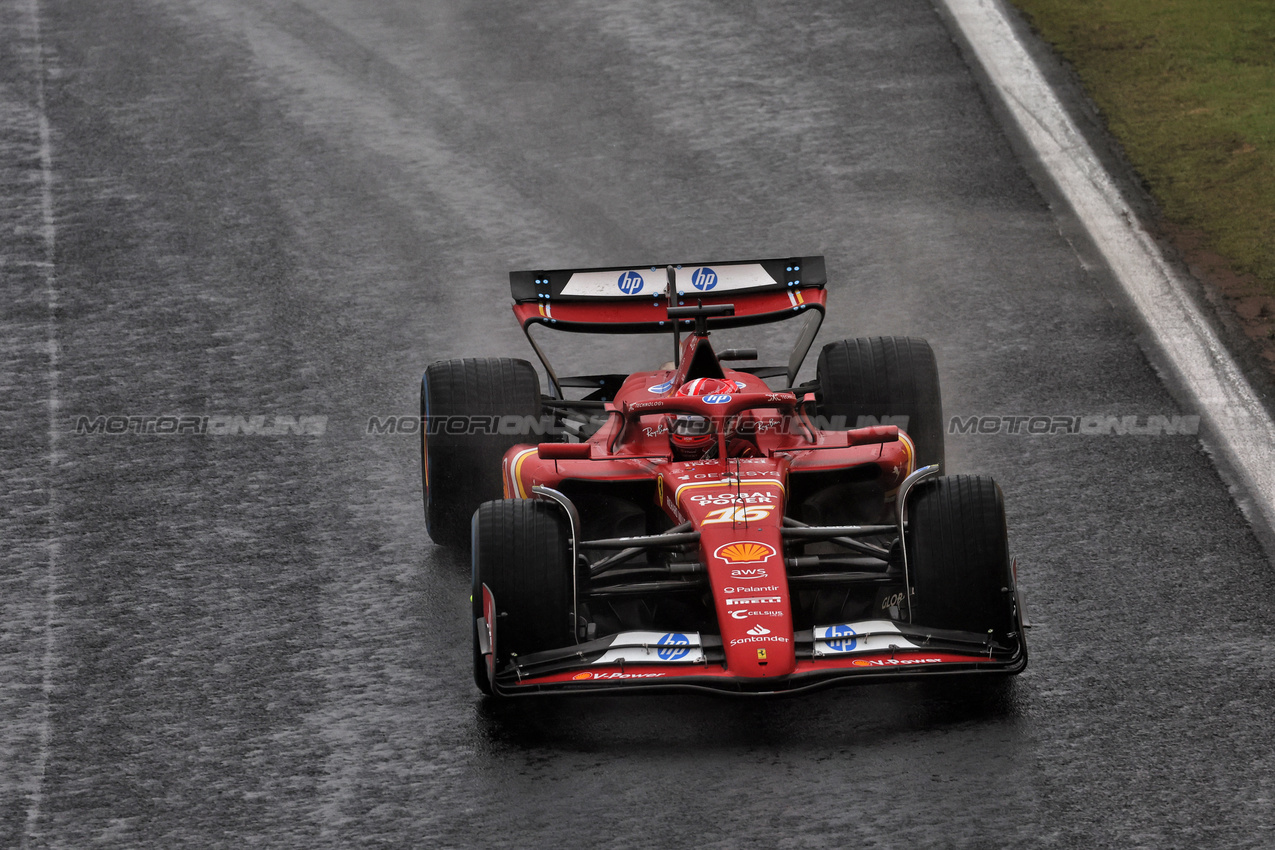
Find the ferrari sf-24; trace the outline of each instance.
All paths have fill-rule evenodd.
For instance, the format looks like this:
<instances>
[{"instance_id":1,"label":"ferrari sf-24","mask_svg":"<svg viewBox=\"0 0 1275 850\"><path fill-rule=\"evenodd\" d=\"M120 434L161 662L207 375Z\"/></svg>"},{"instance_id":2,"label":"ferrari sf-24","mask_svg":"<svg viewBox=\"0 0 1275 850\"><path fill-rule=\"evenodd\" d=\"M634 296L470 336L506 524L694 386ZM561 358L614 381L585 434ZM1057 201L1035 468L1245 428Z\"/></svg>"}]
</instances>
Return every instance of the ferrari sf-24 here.
<instances>
[{"instance_id":1,"label":"ferrari sf-24","mask_svg":"<svg viewBox=\"0 0 1275 850\"><path fill-rule=\"evenodd\" d=\"M545 370L548 392L529 361L503 358L449 360L430 364L421 384L422 461L427 529L435 543L472 551L473 673L478 689L490 695L679 689L767 695L834 684L939 675L1010 675L1027 664L1022 605L1009 552L1002 490L986 475L943 476L944 427L936 358L925 339L875 336L829 342L819 352L814 380L799 384L796 377L822 323L827 297L824 258L806 257L661 266L511 272L513 312ZM671 334L673 360L652 371L559 376L531 333L536 326L575 333ZM798 319L797 341L785 365L758 367L756 349L713 349L714 330Z\"/></svg>"}]
</instances>

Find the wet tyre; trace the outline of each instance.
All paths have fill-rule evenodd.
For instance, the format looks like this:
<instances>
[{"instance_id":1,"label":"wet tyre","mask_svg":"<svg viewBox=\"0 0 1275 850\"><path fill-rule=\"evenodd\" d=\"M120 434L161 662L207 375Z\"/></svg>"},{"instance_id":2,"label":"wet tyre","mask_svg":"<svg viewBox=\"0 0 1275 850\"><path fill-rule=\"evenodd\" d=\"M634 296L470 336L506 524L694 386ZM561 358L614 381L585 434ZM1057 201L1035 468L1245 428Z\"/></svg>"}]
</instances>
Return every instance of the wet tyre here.
<instances>
[{"instance_id":1,"label":"wet tyre","mask_svg":"<svg viewBox=\"0 0 1275 850\"><path fill-rule=\"evenodd\" d=\"M519 421L538 422L541 415L539 379L531 364L520 359L495 358L440 361L429 366L423 377L421 391L423 491L427 530L437 544L458 547L469 546L471 516L481 502L502 497L501 462L506 450L519 443L538 442L539 436L510 426ZM524 433L498 433L503 430Z\"/></svg>"},{"instance_id":2,"label":"wet tyre","mask_svg":"<svg viewBox=\"0 0 1275 850\"><path fill-rule=\"evenodd\" d=\"M1000 489L991 477L962 475L933 479L917 484L907 502L908 531L906 536L909 572L914 592L912 599L912 622L919 626L991 634L999 643L1006 644L1010 633L1017 631L1004 505Z\"/></svg>"},{"instance_id":3,"label":"wet tyre","mask_svg":"<svg viewBox=\"0 0 1275 850\"><path fill-rule=\"evenodd\" d=\"M844 429L879 424L896 424L907 433L916 447L916 468L944 461L944 428L938 372L934 353L926 340L906 337L875 337L837 341L823 346L817 362L818 412L827 427L837 417L843 417Z\"/></svg>"},{"instance_id":4,"label":"wet tyre","mask_svg":"<svg viewBox=\"0 0 1275 850\"><path fill-rule=\"evenodd\" d=\"M513 654L521 655L561 647L573 643L573 579L569 523L560 507L546 500L502 500L482 503L472 520L473 620L482 616L482 584L491 588L497 607L497 662L499 667ZM484 661L474 629L474 669L476 685L486 693L491 693Z\"/></svg>"}]
</instances>

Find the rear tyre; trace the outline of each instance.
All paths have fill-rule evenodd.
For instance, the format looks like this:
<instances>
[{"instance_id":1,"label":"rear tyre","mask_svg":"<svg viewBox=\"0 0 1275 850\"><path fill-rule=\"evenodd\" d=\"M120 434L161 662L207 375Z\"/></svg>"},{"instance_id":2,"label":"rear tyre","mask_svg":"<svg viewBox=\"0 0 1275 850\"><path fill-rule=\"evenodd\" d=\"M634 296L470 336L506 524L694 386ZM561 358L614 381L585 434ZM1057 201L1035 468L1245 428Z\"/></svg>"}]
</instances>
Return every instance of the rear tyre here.
<instances>
[{"instance_id":1,"label":"rear tyre","mask_svg":"<svg viewBox=\"0 0 1275 850\"><path fill-rule=\"evenodd\" d=\"M878 424L897 424L910 437L916 448L916 468L944 461L944 431L940 388L935 355L925 339L901 337L876 337L837 341L824 346L817 361L818 412L828 423L835 417L844 417L845 429Z\"/></svg>"},{"instance_id":2,"label":"rear tyre","mask_svg":"<svg viewBox=\"0 0 1275 850\"><path fill-rule=\"evenodd\" d=\"M524 433L499 434L501 417L530 417L526 421L538 420L541 415L539 378L528 361L503 358L439 361L427 367L421 387L422 445L422 472L427 530L437 544L458 547L469 546L471 517L481 502L502 497L501 462L506 451L516 444L536 439Z\"/></svg>"},{"instance_id":3,"label":"rear tyre","mask_svg":"<svg viewBox=\"0 0 1275 850\"><path fill-rule=\"evenodd\" d=\"M991 477L962 475L945 477L922 482L913 489L907 508L909 527L906 537L909 573L913 588L912 621L920 626L989 634L1001 644L1009 643L1008 634L1017 631L1003 497L999 488Z\"/></svg>"},{"instance_id":4,"label":"rear tyre","mask_svg":"<svg viewBox=\"0 0 1275 850\"><path fill-rule=\"evenodd\" d=\"M473 621L482 616L482 584L491 588L497 607L497 664L505 662L512 654L521 655L565 646L573 642L573 580L570 529L560 507L543 500L501 500L482 503L473 516ZM474 630L475 679L479 688L490 694L485 665Z\"/></svg>"}]
</instances>

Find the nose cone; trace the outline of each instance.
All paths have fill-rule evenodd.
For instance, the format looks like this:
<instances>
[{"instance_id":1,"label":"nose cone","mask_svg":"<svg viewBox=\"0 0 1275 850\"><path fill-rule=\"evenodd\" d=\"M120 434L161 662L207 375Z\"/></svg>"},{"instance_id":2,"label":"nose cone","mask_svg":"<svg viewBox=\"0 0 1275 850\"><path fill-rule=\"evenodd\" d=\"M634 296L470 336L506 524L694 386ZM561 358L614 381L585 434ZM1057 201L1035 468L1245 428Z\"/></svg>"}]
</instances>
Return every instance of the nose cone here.
<instances>
[{"instance_id":1,"label":"nose cone","mask_svg":"<svg viewBox=\"0 0 1275 850\"><path fill-rule=\"evenodd\" d=\"M796 664L790 600L778 527L749 527L745 536L733 533L730 528L716 530L702 529L701 542L704 546L728 669L735 675L747 677L769 677L786 675L794 671Z\"/></svg>"}]
</instances>

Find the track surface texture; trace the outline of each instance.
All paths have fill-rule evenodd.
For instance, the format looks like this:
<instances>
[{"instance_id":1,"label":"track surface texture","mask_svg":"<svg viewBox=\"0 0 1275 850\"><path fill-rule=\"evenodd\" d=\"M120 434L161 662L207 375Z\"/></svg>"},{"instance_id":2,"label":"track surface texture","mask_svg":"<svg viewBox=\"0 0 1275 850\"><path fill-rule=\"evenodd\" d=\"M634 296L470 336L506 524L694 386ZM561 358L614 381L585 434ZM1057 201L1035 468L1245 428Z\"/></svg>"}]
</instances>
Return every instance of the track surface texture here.
<instances>
[{"instance_id":1,"label":"track surface texture","mask_svg":"<svg viewBox=\"0 0 1275 850\"><path fill-rule=\"evenodd\" d=\"M928 338L937 353L947 416L1190 416L1200 413L1165 390L1105 278L1086 269L1019 163L936 12L925 0L527 4L385 0L0 0L0 271L5 279L0 612L0 847L896 847L1263 847L1275 828L1275 743L1270 716L1275 635L1272 566L1194 435L948 433L949 472L991 474L1004 490L1011 541L1033 621L1030 669L1011 683L886 684L769 701L677 696L498 703L480 698L471 679L469 563L425 537L416 435L368 433L368 417L416 416L421 372L434 359L531 355L507 311L507 270L825 253L830 271L830 315L818 342L885 334ZM600 349L575 340L556 349L562 374L657 366L671 354L668 340L627 338ZM204 416L237 434L76 434L78 416ZM721 336L778 357L785 329Z\"/></svg>"}]
</instances>

